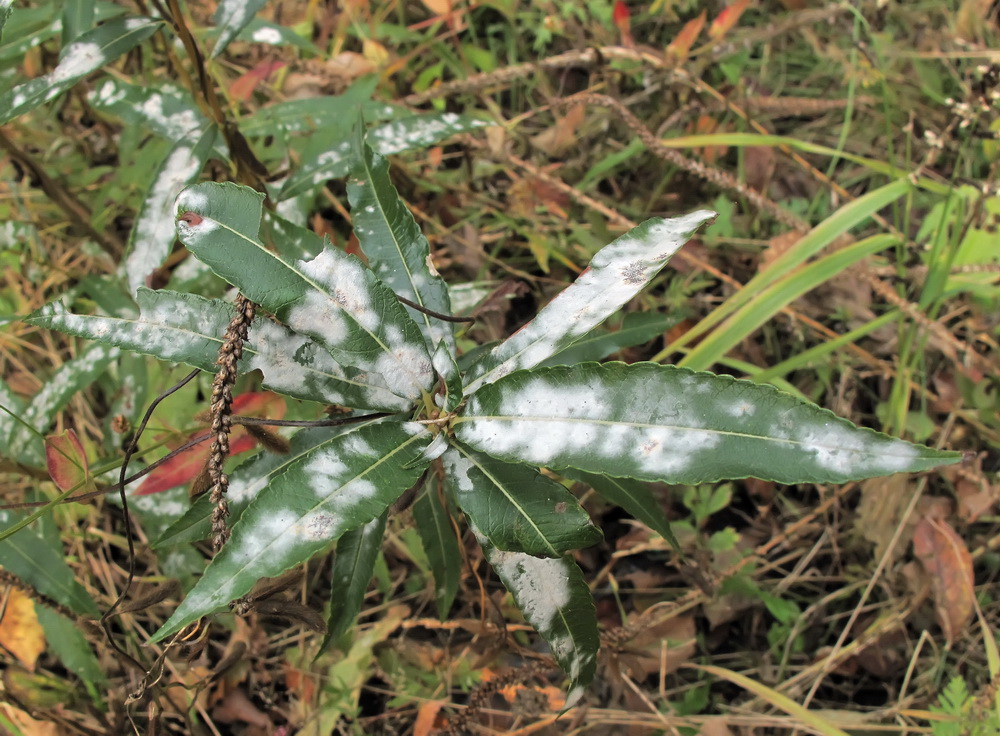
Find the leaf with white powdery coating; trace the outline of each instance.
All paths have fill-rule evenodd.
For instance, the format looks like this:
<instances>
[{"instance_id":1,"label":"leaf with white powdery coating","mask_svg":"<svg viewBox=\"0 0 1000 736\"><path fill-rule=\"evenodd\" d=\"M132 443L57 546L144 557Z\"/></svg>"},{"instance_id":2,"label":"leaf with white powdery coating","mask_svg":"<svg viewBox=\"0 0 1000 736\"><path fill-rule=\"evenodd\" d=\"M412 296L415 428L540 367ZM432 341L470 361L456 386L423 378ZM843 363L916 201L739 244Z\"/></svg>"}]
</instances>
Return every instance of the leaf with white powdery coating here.
<instances>
[{"instance_id":1,"label":"leaf with white powdery coating","mask_svg":"<svg viewBox=\"0 0 1000 736\"><path fill-rule=\"evenodd\" d=\"M218 7L214 18L216 26L220 27L221 31L211 54L213 59L220 55L228 45L253 18L258 11L266 5L266 0L222 0Z\"/></svg>"},{"instance_id":2,"label":"leaf with white powdery coating","mask_svg":"<svg viewBox=\"0 0 1000 736\"><path fill-rule=\"evenodd\" d=\"M764 385L652 363L586 363L573 366L520 371L483 388L468 400L465 410L455 421L455 436L468 446L502 459L558 468L575 468L605 475L688 484L735 478L753 477L785 483L833 483L901 472L918 472L959 461L962 454L935 450L892 438L869 429L861 429L830 412Z\"/></svg>"},{"instance_id":3,"label":"leaf with white powdery coating","mask_svg":"<svg viewBox=\"0 0 1000 736\"><path fill-rule=\"evenodd\" d=\"M162 26L162 21L148 18L133 17L116 19L86 33L63 49L60 56L60 62L52 72L17 86L0 96L0 124L4 124L54 98L90 73L130 50L157 31Z\"/></svg>"},{"instance_id":4,"label":"leaf with white powdery coating","mask_svg":"<svg viewBox=\"0 0 1000 736\"><path fill-rule=\"evenodd\" d=\"M434 267L431 260L430 245L391 182L387 158L373 151L365 141L364 128L360 123L356 131L354 154L357 158L348 181L348 195L351 207L354 230L362 250L375 274L397 294L429 310L450 315L451 307L447 286ZM410 314L420 327L429 346L435 346L443 340L453 350L455 346L452 324L407 307Z\"/></svg>"},{"instance_id":5,"label":"leaf with white powdery coating","mask_svg":"<svg viewBox=\"0 0 1000 736\"><path fill-rule=\"evenodd\" d=\"M323 427L304 429L291 436L289 453L282 455L262 452L242 463L231 473L227 497L230 511L229 524L234 525L260 492L279 476L320 445L329 442L333 437L360 429L361 423L336 427ZM207 539L211 536L211 516L214 505L210 499L210 494L203 494L150 545L154 550Z\"/></svg>"},{"instance_id":6,"label":"leaf with white powdery coating","mask_svg":"<svg viewBox=\"0 0 1000 736\"><path fill-rule=\"evenodd\" d=\"M699 210L684 216L668 219L654 218L637 226L597 252L586 270L568 287L557 295L535 318L495 348L468 372L466 394L471 394L484 384L492 382L515 370L531 368L568 347L621 308L650 282L678 249L686 243L697 228L714 217L716 213L706 210Z\"/></svg>"},{"instance_id":7,"label":"leaf with white powdery coating","mask_svg":"<svg viewBox=\"0 0 1000 736\"><path fill-rule=\"evenodd\" d=\"M504 462L454 444L442 456L446 485L457 504L493 546L500 550L546 557L557 557L570 550L589 546L601 540L603 535L580 506L575 497L559 484L532 469Z\"/></svg>"},{"instance_id":8,"label":"leaf with white powdery coating","mask_svg":"<svg viewBox=\"0 0 1000 736\"><path fill-rule=\"evenodd\" d=\"M486 121L453 113L411 116L373 127L368 134L368 142L375 151L384 156L431 146L454 135L489 125ZM314 189L330 179L341 177L349 172L352 160L352 144L349 132L345 131L344 138L334 137L325 150L304 161L285 182L277 198L281 200L289 199Z\"/></svg>"},{"instance_id":9,"label":"leaf with white powdery coating","mask_svg":"<svg viewBox=\"0 0 1000 736\"><path fill-rule=\"evenodd\" d=\"M177 141L190 138L197 130L205 128L209 122L202 114L189 91L171 85L149 86L134 85L116 78L104 78L87 96L89 103L98 110L121 119L125 123L156 134L168 140ZM220 148L225 151L224 143Z\"/></svg>"},{"instance_id":10,"label":"leaf with white powdery coating","mask_svg":"<svg viewBox=\"0 0 1000 736\"><path fill-rule=\"evenodd\" d=\"M295 464L263 489L232 530L232 536L208 566L203 576L170 618L154 635L150 643L163 639L250 591L259 578L274 577L320 553L347 531L358 528L383 513L420 476L423 467L407 468L433 438L420 424L384 421L335 437Z\"/></svg>"},{"instance_id":11,"label":"leaf with white powdery coating","mask_svg":"<svg viewBox=\"0 0 1000 736\"><path fill-rule=\"evenodd\" d=\"M599 639L596 612L591 594L580 568L568 557L548 559L515 552L503 552L493 547L473 524L473 529L488 561L512 596L525 618L545 640L558 664L570 677L571 683L565 707L570 707L582 694L582 690L592 679L596 670L596 656L599 646Z\"/></svg>"},{"instance_id":12,"label":"leaf with white powdery coating","mask_svg":"<svg viewBox=\"0 0 1000 736\"><path fill-rule=\"evenodd\" d=\"M354 622L362 608L364 597L372 578L376 561L381 548L387 520L387 511L378 517L358 528L345 533L338 542L333 565L331 584L330 611L327 623L327 633L319 651L325 650L330 643L336 641Z\"/></svg>"},{"instance_id":13,"label":"leaf with white powdery coating","mask_svg":"<svg viewBox=\"0 0 1000 736\"><path fill-rule=\"evenodd\" d=\"M12 12L11 4L13 0L0 0L0 40L2 40L3 29Z\"/></svg>"},{"instance_id":14,"label":"leaf with white powdery coating","mask_svg":"<svg viewBox=\"0 0 1000 736\"><path fill-rule=\"evenodd\" d=\"M262 195L247 187L232 184L203 183L188 188L177 198L178 236L191 252L222 278L237 286L246 297L265 308L296 332L316 339L340 363L383 378L388 391L411 402L418 400L433 386L434 374L427 350L419 329L389 289L355 257L328 246L312 261L285 259L267 249L258 238L262 212Z\"/></svg>"},{"instance_id":15,"label":"leaf with white powdery coating","mask_svg":"<svg viewBox=\"0 0 1000 736\"><path fill-rule=\"evenodd\" d=\"M217 126L208 125L195 140L183 139L176 141L160 165L147 192L130 235L125 266L129 287L133 293L140 287L145 285L147 278L159 267L169 254L176 237L174 202L184 187L196 180L212 152L217 131Z\"/></svg>"},{"instance_id":16,"label":"leaf with white powdery coating","mask_svg":"<svg viewBox=\"0 0 1000 736\"><path fill-rule=\"evenodd\" d=\"M141 317L113 317L71 314L58 302L50 303L26 318L25 322L97 341L109 345L214 372L223 336L234 314L232 304L184 293L140 288L135 296L141 311ZM320 345L280 324L259 316L252 325L239 367L241 373L258 369L263 373L263 387L300 399L329 402L359 408L398 412L411 404L390 392L379 377L341 366Z\"/></svg>"}]
</instances>

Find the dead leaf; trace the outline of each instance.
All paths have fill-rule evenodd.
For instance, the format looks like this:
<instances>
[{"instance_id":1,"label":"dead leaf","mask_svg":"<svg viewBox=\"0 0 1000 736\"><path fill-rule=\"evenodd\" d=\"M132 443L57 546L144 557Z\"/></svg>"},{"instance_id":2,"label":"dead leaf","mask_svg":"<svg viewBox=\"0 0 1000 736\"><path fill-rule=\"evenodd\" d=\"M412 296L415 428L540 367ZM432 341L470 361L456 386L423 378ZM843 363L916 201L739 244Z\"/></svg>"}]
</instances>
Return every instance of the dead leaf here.
<instances>
[{"instance_id":1,"label":"dead leaf","mask_svg":"<svg viewBox=\"0 0 1000 736\"><path fill-rule=\"evenodd\" d=\"M803 237L804 233L797 230L791 230L771 238L768 242L767 248L760 253L758 270L763 271L769 267L775 260L791 248Z\"/></svg>"},{"instance_id":2,"label":"dead leaf","mask_svg":"<svg viewBox=\"0 0 1000 736\"><path fill-rule=\"evenodd\" d=\"M334 80L338 81L345 85L362 76L373 73L377 68L375 63L364 55L349 51L343 51L330 59L323 64L324 71Z\"/></svg>"},{"instance_id":3,"label":"dead leaf","mask_svg":"<svg viewBox=\"0 0 1000 736\"><path fill-rule=\"evenodd\" d=\"M438 16L445 15L451 12L453 8L453 4L452 0L422 0L423 4L433 13Z\"/></svg>"},{"instance_id":4,"label":"dead leaf","mask_svg":"<svg viewBox=\"0 0 1000 736\"><path fill-rule=\"evenodd\" d=\"M965 543L945 520L926 516L916 525L913 541L914 552L929 576L935 599L935 607L938 620L949 644L953 643L956 637L970 621L974 611L975 595L972 559Z\"/></svg>"},{"instance_id":5,"label":"dead leaf","mask_svg":"<svg viewBox=\"0 0 1000 736\"><path fill-rule=\"evenodd\" d=\"M554 126L530 138L532 145L551 156L557 156L576 143L578 139L577 132L585 117L586 107L580 103L569 108L564 116L556 119Z\"/></svg>"},{"instance_id":6,"label":"dead leaf","mask_svg":"<svg viewBox=\"0 0 1000 736\"><path fill-rule=\"evenodd\" d=\"M732 736L733 732L728 725L728 717L723 716L706 718L701 728L698 733L698 736Z\"/></svg>"},{"instance_id":7,"label":"dead leaf","mask_svg":"<svg viewBox=\"0 0 1000 736\"><path fill-rule=\"evenodd\" d=\"M412 732L413 736L429 736L443 724L439 724L439 715L441 708L448 702L445 700L437 700L422 703L418 710L417 716L415 720Z\"/></svg>"},{"instance_id":8,"label":"dead leaf","mask_svg":"<svg viewBox=\"0 0 1000 736\"><path fill-rule=\"evenodd\" d=\"M0 712L25 736L60 736L60 731L56 724L35 719L23 711L7 703L0 703Z\"/></svg>"},{"instance_id":9,"label":"dead leaf","mask_svg":"<svg viewBox=\"0 0 1000 736\"><path fill-rule=\"evenodd\" d=\"M758 192L765 193L776 168L776 159L775 148L768 146L749 146L744 149L744 167L747 185Z\"/></svg>"},{"instance_id":10,"label":"dead leaf","mask_svg":"<svg viewBox=\"0 0 1000 736\"><path fill-rule=\"evenodd\" d=\"M377 41L370 39L364 39L362 46L362 55L377 68L385 67L391 57L386 47Z\"/></svg>"},{"instance_id":11,"label":"dead leaf","mask_svg":"<svg viewBox=\"0 0 1000 736\"><path fill-rule=\"evenodd\" d=\"M46 464L50 476L61 491L65 491L71 488L78 486L89 489L92 485L89 472L89 466L85 450L76 433L72 428L62 433L45 437Z\"/></svg>"},{"instance_id":12,"label":"dead leaf","mask_svg":"<svg viewBox=\"0 0 1000 736\"><path fill-rule=\"evenodd\" d=\"M689 661L696 651L696 629L694 616L677 616L653 624L641 630L639 634L624 645L621 652L617 654L618 667L636 681L642 681L652 674L670 674Z\"/></svg>"},{"instance_id":13,"label":"dead leaf","mask_svg":"<svg viewBox=\"0 0 1000 736\"><path fill-rule=\"evenodd\" d=\"M237 101L244 102L250 99L256 89L272 74L285 66L285 62L275 60L260 63L235 80L230 87L230 94Z\"/></svg>"},{"instance_id":14,"label":"dead leaf","mask_svg":"<svg viewBox=\"0 0 1000 736\"><path fill-rule=\"evenodd\" d=\"M634 40L631 33L630 18L630 14L628 6L621 0L615 0L613 7L612 19L615 26L621 35L621 39L622 45L628 48L634 47Z\"/></svg>"},{"instance_id":15,"label":"dead leaf","mask_svg":"<svg viewBox=\"0 0 1000 736\"><path fill-rule=\"evenodd\" d=\"M24 593L16 588L9 588L3 619L0 623L0 644L12 654L30 671L34 671L38 658L46 646L43 629L38 621L32 600Z\"/></svg>"},{"instance_id":16,"label":"dead leaf","mask_svg":"<svg viewBox=\"0 0 1000 736\"><path fill-rule=\"evenodd\" d=\"M228 693L223 700L212 708L212 718L220 722L228 724L237 723L244 723L265 728L273 725L271 719L262 711L254 705L241 688L237 688Z\"/></svg>"},{"instance_id":17,"label":"dead leaf","mask_svg":"<svg viewBox=\"0 0 1000 736\"><path fill-rule=\"evenodd\" d=\"M711 23L708 33L709 37L712 41L718 41L735 26L744 12L750 4L750 0L737 0L722 10Z\"/></svg>"},{"instance_id":18,"label":"dead leaf","mask_svg":"<svg viewBox=\"0 0 1000 736\"><path fill-rule=\"evenodd\" d=\"M901 520L902 512L909 500L907 475L898 474L883 478L878 478L867 480L861 483L861 498L858 506L855 527L861 533L862 537L874 545L873 559L882 559L897 527ZM900 550L905 549L905 544L897 544L894 550L894 557L898 556Z\"/></svg>"},{"instance_id":19,"label":"dead leaf","mask_svg":"<svg viewBox=\"0 0 1000 736\"><path fill-rule=\"evenodd\" d=\"M688 131L694 135L709 135L724 132L728 127L709 115L700 115L692 124L688 126ZM710 164L714 163L728 152L728 146L705 146L707 147L693 149L699 154Z\"/></svg>"},{"instance_id":20,"label":"dead leaf","mask_svg":"<svg viewBox=\"0 0 1000 736\"><path fill-rule=\"evenodd\" d=\"M671 43L667 47L665 53L666 63L671 66L677 66L686 60L692 45L701 33L706 23L707 13L704 9L698 17L687 22Z\"/></svg>"}]
</instances>

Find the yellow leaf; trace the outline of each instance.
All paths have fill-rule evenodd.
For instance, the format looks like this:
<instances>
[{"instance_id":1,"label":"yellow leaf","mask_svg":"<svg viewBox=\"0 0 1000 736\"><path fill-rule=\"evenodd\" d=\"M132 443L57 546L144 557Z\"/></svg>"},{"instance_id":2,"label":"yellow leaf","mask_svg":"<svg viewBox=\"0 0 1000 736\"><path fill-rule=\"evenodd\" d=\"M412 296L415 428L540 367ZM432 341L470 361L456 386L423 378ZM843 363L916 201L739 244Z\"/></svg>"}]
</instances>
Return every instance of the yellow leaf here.
<instances>
[{"instance_id":1,"label":"yellow leaf","mask_svg":"<svg viewBox=\"0 0 1000 736\"><path fill-rule=\"evenodd\" d=\"M0 622L0 644L18 659L29 671L34 671L38 657L45 649L45 642L43 630L36 616L33 602L27 595L15 588L11 588L3 618Z\"/></svg>"}]
</instances>

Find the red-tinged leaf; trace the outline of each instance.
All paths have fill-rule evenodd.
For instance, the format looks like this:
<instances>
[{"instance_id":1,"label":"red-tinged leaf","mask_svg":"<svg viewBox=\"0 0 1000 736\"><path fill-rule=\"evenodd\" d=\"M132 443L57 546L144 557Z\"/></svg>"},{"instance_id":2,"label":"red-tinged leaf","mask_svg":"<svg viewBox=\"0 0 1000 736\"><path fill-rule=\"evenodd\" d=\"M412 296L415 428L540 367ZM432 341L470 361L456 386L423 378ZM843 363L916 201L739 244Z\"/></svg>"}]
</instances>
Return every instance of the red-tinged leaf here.
<instances>
[{"instance_id":1,"label":"red-tinged leaf","mask_svg":"<svg viewBox=\"0 0 1000 736\"><path fill-rule=\"evenodd\" d=\"M699 16L687 22L671 43L666 47L666 59L669 65L677 65L686 60L692 46L704 28L707 20L707 12L703 10Z\"/></svg>"},{"instance_id":2,"label":"red-tinged leaf","mask_svg":"<svg viewBox=\"0 0 1000 736\"><path fill-rule=\"evenodd\" d=\"M925 516L916 526L913 540L914 552L928 574L935 599L937 617L948 642L952 643L973 617L975 605L975 595L972 559L965 543L947 522L942 519Z\"/></svg>"},{"instance_id":3,"label":"red-tinged leaf","mask_svg":"<svg viewBox=\"0 0 1000 736\"><path fill-rule=\"evenodd\" d=\"M74 430L70 429L60 434L48 436L45 440L45 447L47 467L50 476L60 490L64 491L77 486L83 486L89 482L89 467L85 451L82 444Z\"/></svg>"},{"instance_id":4,"label":"red-tinged leaf","mask_svg":"<svg viewBox=\"0 0 1000 736\"><path fill-rule=\"evenodd\" d=\"M283 397L270 391L248 392L235 397L232 406L232 413L238 415L280 419L284 417L287 407Z\"/></svg>"},{"instance_id":5,"label":"red-tinged leaf","mask_svg":"<svg viewBox=\"0 0 1000 736\"><path fill-rule=\"evenodd\" d=\"M283 61L267 61L259 64L241 76L231 85L230 94L236 101L247 102L259 85L273 73L286 65Z\"/></svg>"},{"instance_id":6,"label":"red-tinged leaf","mask_svg":"<svg viewBox=\"0 0 1000 736\"><path fill-rule=\"evenodd\" d=\"M626 4L621 0L616 0L613 7L613 20L614 24L621 34L623 46L632 47L634 43L631 33L630 22L630 13Z\"/></svg>"},{"instance_id":7,"label":"red-tinged leaf","mask_svg":"<svg viewBox=\"0 0 1000 736\"><path fill-rule=\"evenodd\" d=\"M718 41L728 33L737 23L744 12L750 4L750 0L737 0L725 8L719 14L712 22L708 32L709 37L714 41Z\"/></svg>"},{"instance_id":8,"label":"red-tinged leaf","mask_svg":"<svg viewBox=\"0 0 1000 736\"><path fill-rule=\"evenodd\" d=\"M133 495L139 496L148 495L161 492L191 482L202 470L210 454L211 442L207 440L187 450L172 457L147 476ZM189 435L188 440L192 439L204 433L202 430Z\"/></svg>"}]
</instances>

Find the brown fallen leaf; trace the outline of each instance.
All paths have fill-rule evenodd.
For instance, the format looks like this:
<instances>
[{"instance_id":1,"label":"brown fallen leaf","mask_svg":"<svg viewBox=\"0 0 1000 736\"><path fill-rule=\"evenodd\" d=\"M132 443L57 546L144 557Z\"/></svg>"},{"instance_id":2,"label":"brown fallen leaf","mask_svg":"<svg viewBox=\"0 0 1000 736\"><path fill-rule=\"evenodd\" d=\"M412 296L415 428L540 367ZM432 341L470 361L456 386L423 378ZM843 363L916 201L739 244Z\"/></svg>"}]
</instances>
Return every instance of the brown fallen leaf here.
<instances>
[{"instance_id":1,"label":"brown fallen leaf","mask_svg":"<svg viewBox=\"0 0 1000 736\"><path fill-rule=\"evenodd\" d=\"M585 117L586 107L582 104L577 104L569 108L564 116L557 118L554 125L531 138L532 145L551 156L557 156L576 143L578 139L577 132Z\"/></svg>"},{"instance_id":2,"label":"brown fallen leaf","mask_svg":"<svg viewBox=\"0 0 1000 736\"><path fill-rule=\"evenodd\" d=\"M935 599L936 614L948 644L953 643L956 637L969 622L974 612L975 595L972 559L965 543L948 523L943 519L926 516L916 525L913 540L914 552L928 574Z\"/></svg>"},{"instance_id":3,"label":"brown fallen leaf","mask_svg":"<svg viewBox=\"0 0 1000 736\"><path fill-rule=\"evenodd\" d=\"M2 621L0 621L0 644L18 659L28 670L33 672L38 658L45 649L46 644L43 630L37 618L33 601L23 592L15 588L10 588Z\"/></svg>"}]
</instances>

